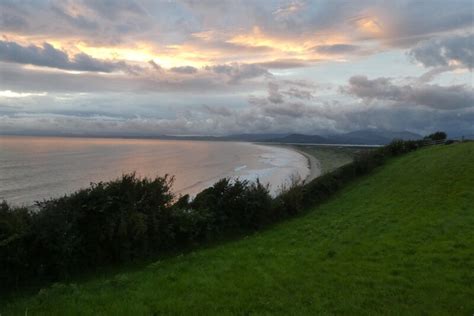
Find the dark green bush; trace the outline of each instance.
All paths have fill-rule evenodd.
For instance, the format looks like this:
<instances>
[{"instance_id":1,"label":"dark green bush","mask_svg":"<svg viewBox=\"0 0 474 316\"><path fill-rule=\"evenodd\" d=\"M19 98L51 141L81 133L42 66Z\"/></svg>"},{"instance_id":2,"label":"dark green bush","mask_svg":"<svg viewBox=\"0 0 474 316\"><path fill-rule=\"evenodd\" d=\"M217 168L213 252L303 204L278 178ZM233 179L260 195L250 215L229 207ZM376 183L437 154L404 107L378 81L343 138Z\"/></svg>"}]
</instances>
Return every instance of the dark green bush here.
<instances>
[{"instance_id":1,"label":"dark green bush","mask_svg":"<svg viewBox=\"0 0 474 316\"><path fill-rule=\"evenodd\" d=\"M278 195L275 199L274 204L275 211L278 217L278 218L282 218L295 215L302 210L304 201L304 185L298 177L290 177L290 183L282 186Z\"/></svg>"},{"instance_id":2,"label":"dark green bush","mask_svg":"<svg viewBox=\"0 0 474 316\"><path fill-rule=\"evenodd\" d=\"M212 231L218 234L225 232L232 232L242 230L258 228L266 223L268 218L271 214L271 198L268 191L268 187L263 186L259 181L252 183L248 181L225 179L221 179L211 187L206 189L197 195L190 205L195 210L199 213L207 213L211 221Z\"/></svg>"},{"instance_id":3,"label":"dark green bush","mask_svg":"<svg viewBox=\"0 0 474 316\"><path fill-rule=\"evenodd\" d=\"M29 270L32 252L29 246L31 235L31 228L32 216L28 209L24 208L11 208L4 200L0 205L0 288L8 286L17 286L23 282L24 276L21 272Z\"/></svg>"},{"instance_id":4,"label":"dark green bush","mask_svg":"<svg viewBox=\"0 0 474 316\"><path fill-rule=\"evenodd\" d=\"M429 135L424 138L425 139L433 140L434 141L443 140L447 139L447 135L446 133L441 131L438 131Z\"/></svg>"}]
</instances>

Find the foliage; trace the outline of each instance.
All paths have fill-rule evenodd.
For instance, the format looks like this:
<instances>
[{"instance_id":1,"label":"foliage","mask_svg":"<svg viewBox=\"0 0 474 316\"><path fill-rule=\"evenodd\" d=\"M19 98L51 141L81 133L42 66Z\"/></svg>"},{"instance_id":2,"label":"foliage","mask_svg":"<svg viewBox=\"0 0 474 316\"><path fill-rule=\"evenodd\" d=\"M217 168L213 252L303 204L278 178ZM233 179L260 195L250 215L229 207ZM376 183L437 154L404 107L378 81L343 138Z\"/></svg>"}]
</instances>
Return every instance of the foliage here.
<instances>
[{"instance_id":1,"label":"foliage","mask_svg":"<svg viewBox=\"0 0 474 316\"><path fill-rule=\"evenodd\" d=\"M259 229L267 225L298 214L309 207L325 201L353 180L367 174L390 158L418 149L423 145L423 141L408 141L396 140L384 147L360 152L353 162L304 184L295 178L288 187L283 187L276 199L270 196L268 188L258 181L252 182L235 179L222 179L198 194L191 202L188 195L176 199L171 190L173 178L166 175L155 179L139 178L134 174L125 175L115 181L97 183L70 195L37 203L37 210L33 212L25 208L10 207L5 201L0 206L0 289L7 290L28 283L63 279L80 272L93 270L97 267L126 262L188 247L204 241L217 240L225 236L231 236Z\"/></svg>"},{"instance_id":2,"label":"foliage","mask_svg":"<svg viewBox=\"0 0 474 316\"><path fill-rule=\"evenodd\" d=\"M446 133L441 131L437 131L437 132L431 134L425 137L425 139L436 141L440 140L444 140L447 139L447 135Z\"/></svg>"},{"instance_id":3,"label":"foliage","mask_svg":"<svg viewBox=\"0 0 474 316\"><path fill-rule=\"evenodd\" d=\"M360 177L337 192L337 198L332 198L325 203L310 208L307 213L236 241L205 248L182 255L112 271L99 277L78 280L76 284L56 284L28 297L19 297L0 305L2 315L38 315L98 314L119 315L336 315L471 315L474 310L473 268L474 216L472 205L474 198L474 142L444 146L433 146L391 160L368 176Z\"/></svg>"}]
</instances>

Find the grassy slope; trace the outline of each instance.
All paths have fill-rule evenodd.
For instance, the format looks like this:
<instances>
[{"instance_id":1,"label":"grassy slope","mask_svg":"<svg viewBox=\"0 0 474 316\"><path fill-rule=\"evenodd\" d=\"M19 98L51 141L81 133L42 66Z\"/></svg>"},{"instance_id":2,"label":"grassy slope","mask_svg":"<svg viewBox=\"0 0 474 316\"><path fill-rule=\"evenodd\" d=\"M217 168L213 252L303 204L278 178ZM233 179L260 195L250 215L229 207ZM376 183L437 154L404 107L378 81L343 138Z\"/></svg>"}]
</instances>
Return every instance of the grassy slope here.
<instances>
[{"instance_id":1,"label":"grassy slope","mask_svg":"<svg viewBox=\"0 0 474 316\"><path fill-rule=\"evenodd\" d=\"M431 147L393 160L370 176L356 182L328 202L303 216L241 240L155 263L137 271L119 274L114 277L100 278L77 285L56 286L42 291L34 297L16 301L0 309L1 315L23 314L28 307L28 315L99 314L103 313L119 315L163 313L210 314L250 314L254 313L309 314L321 313L370 314L474 314L474 143L457 145Z\"/></svg>"}]
</instances>

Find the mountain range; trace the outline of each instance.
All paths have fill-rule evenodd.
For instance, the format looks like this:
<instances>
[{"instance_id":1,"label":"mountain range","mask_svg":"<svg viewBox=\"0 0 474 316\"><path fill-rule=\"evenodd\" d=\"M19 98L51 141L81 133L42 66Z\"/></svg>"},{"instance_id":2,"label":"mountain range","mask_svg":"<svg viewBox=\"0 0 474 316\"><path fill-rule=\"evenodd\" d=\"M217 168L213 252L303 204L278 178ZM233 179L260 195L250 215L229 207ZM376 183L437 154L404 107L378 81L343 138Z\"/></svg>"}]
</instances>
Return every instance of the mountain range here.
<instances>
[{"instance_id":1,"label":"mountain range","mask_svg":"<svg viewBox=\"0 0 474 316\"><path fill-rule=\"evenodd\" d=\"M363 145L382 145L390 143L394 139L412 140L421 139L421 135L405 131L394 131L375 129L367 129L340 134L324 135L325 136L319 135L295 134L280 135L276 137L271 137L265 138L262 134L262 138L254 137L253 141L260 141L282 143L302 143L325 144L340 144Z\"/></svg>"},{"instance_id":2,"label":"mountain range","mask_svg":"<svg viewBox=\"0 0 474 316\"><path fill-rule=\"evenodd\" d=\"M17 133L9 135L20 135L76 137L119 138L163 139L164 140L189 140L212 141L234 141L257 142L282 143L315 144L336 144L359 145L382 145L390 143L394 139L413 140L422 138L421 135L406 131L394 131L378 129L365 129L346 133L338 134L319 135L279 133L256 133L234 134L223 136L197 136L189 135L185 136L165 135L115 135L117 134L109 135L81 134L49 133L41 132L29 134Z\"/></svg>"}]
</instances>

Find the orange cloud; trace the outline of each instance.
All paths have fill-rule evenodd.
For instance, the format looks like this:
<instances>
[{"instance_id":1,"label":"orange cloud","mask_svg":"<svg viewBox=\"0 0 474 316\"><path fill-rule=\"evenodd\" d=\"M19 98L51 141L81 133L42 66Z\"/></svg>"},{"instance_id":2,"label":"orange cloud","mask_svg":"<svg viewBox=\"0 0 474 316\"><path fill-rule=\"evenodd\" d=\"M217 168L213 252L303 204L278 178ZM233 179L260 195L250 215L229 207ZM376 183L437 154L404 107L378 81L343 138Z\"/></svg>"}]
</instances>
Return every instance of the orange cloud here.
<instances>
[{"instance_id":1,"label":"orange cloud","mask_svg":"<svg viewBox=\"0 0 474 316\"><path fill-rule=\"evenodd\" d=\"M304 53L311 47L315 45L310 41L305 41L301 42L296 40L289 40L272 37L268 35L264 34L258 26L254 26L251 33L245 34L240 34L233 37L226 42L236 44L247 46L258 47L269 47L276 50L288 53L297 53L299 54Z\"/></svg>"},{"instance_id":2,"label":"orange cloud","mask_svg":"<svg viewBox=\"0 0 474 316\"><path fill-rule=\"evenodd\" d=\"M365 17L367 18L363 18L356 21L356 25L360 31L364 32L363 33L375 36L380 36L383 34L383 30L381 25L379 21L375 18L371 17Z\"/></svg>"}]
</instances>

